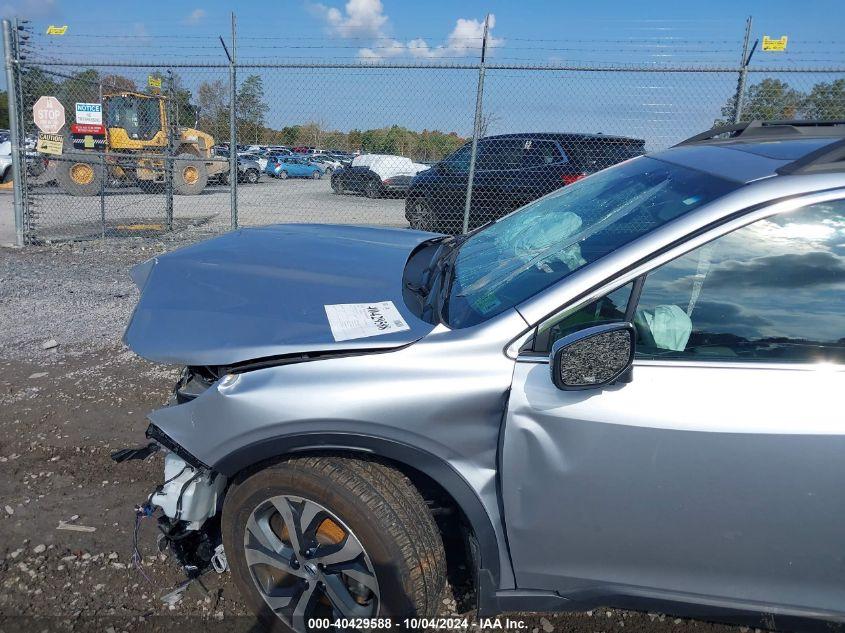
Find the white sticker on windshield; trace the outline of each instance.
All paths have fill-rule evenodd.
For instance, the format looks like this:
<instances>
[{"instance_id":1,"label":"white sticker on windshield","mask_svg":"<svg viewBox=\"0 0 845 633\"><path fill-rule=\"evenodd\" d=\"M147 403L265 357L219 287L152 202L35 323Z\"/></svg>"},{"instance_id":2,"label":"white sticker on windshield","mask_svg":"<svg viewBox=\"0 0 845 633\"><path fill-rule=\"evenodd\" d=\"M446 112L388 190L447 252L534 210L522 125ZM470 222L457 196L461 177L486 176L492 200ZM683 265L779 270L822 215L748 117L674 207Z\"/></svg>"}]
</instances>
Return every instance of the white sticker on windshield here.
<instances>
[{"instance_id":1,"label":"white sticker on windshield","mask_svg":"<svg viewBox=\"0 0 845 633\"><path fill-rule=\"evenodd\" d=\"M381 301L383 302L324 305L334 341L343 341L409 330L410 328L397 309L392 301Z\"/></svg>"}]
</instances>

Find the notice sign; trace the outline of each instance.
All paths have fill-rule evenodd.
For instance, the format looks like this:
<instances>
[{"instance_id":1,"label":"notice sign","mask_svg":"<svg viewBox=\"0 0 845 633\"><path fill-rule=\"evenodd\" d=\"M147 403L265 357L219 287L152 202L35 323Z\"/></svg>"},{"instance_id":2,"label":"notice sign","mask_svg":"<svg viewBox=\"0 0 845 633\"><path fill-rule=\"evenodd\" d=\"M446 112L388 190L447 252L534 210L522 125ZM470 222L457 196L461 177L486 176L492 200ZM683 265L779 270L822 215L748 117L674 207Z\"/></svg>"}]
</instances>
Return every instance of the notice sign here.
<instances>
[{"instance_id":1,"label":"notice sign","mask_svg":"<svg viewBox=\"0 0 845 633\"><path fill-rule=\"evenodd\" d=\"M102 125L102 105L98 103L75 103L76 117L76 123L81 124L98 125Z\"/></svg>"},{"instance_id":2,"label":"notice sign","mask_svg":"<svg viewBox=\"0 0 845 633\"><path fill-rule=\"evenodd\" d=\"M47 27L46 35L60 36L65 34L69 26L65 25L59 26L51 25Z\"/></svg>"},{"instance_id":3,"label":"notice sign","mask_svg":"<svg viewBox=\"0 0 845 633\"><path fill-rule=\"evenodd\" d=\"M382 302L324 305L330 327L335 341L343 341L393 333L410 329L392 301L380 301Z\"/></svg>"},{"instance_id":4,"label":"notice sign","mask_svg":"<svg viewBox=\"0 0 845 633\"><path fill-rule=\"evenodd\" d=\"M149 87L154 88L161 89L162 85L162 78L153 76L154 75L148 75L148 83Z\"/></svg>"},{"instance_id":5,"label":"notice sign","mask_svg":"<svg viewBox=\"0 0 845 633\"><path fill-rule=\"evenodd\" d=\"M762 42L762 50L766 52L782 52L786 51L788 37L784 35L779 38L771 38L768 36L764 35Z\"/></svg>"},{"instance_id":6,"label":"notice sign","mask_svg":"<svg viewBox=\"0 0 845 633\"><path fill-rule=\"evenodd\" d=\"M39 153L46 154L51 154L58 155L62 154L64 136L60 134L53 134L40 132L38 135L38 139L36 149Z\"/></svg>"}]
</instances>

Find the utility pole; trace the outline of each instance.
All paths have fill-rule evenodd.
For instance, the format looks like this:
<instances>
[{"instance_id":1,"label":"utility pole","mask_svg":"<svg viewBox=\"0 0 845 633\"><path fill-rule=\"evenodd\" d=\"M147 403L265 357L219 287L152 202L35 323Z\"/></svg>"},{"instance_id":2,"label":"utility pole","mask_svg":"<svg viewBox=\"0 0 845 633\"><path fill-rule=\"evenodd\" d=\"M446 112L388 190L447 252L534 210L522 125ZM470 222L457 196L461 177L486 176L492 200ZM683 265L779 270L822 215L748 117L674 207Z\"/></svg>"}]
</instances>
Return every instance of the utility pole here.
<instances>
[{"instance_id":1,"label":"utility pole","mask_svg":"<svg viewBox=\"0 0 845 633\"><path fill-rule=\"evenodd\" d=\"M735 124L740 122L742 114L744 94L747 80L747 69L757 45L757 39L749 53L749 46L752 27L752 16L747 16L742 56L735 100L735 105L733 121Z\"/></svg>"},{"instance_id":2,"label":"utility pole","mask_svg":"<svg viewBox=\"0 0 845 633\"><path fill-rule=\"evenodd\" d=\"M483 91L485 75L486 50L488 41L489 21L490 17L488 13L485 18L478 78L471 153L470 158L463 223L463 234L468 233L469 227L470 213L478 143L480 133L483 105Z\"/></svg>"}]
</instances>

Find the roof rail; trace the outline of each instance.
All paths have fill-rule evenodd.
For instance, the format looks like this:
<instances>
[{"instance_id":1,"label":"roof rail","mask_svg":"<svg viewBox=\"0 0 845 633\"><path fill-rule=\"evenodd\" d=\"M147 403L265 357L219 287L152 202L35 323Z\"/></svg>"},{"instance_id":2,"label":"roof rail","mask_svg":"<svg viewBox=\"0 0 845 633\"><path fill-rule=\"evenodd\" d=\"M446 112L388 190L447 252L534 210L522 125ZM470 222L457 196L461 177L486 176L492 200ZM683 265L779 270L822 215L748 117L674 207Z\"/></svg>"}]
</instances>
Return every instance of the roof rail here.
<instances>
[{"instance_id":1,"label":"roof rail","mask_svg":"<svg viewBox=\"0 0 845 633\"><path fill-rule=\"evenodd\" d=\"M840 136L845 137L845 120L828 121L820 120L774 120L770 121L759 120L723 126L718 126L679 142L676 146L681 146L710 141L715 141L740 138L759 138L779 136Z\"/></svg>"},{"instance_id":2,"label":"roof rail","mask_svg":"<svg viewBox=\"0 0 845 633\"><path fill-rule=\"evenodd\" d=\"M804 156L777 169L776 173L780 175L788 175L845 171L845 137L841 140L831 143L809 153Z\"/></svg>"}]
</instances>

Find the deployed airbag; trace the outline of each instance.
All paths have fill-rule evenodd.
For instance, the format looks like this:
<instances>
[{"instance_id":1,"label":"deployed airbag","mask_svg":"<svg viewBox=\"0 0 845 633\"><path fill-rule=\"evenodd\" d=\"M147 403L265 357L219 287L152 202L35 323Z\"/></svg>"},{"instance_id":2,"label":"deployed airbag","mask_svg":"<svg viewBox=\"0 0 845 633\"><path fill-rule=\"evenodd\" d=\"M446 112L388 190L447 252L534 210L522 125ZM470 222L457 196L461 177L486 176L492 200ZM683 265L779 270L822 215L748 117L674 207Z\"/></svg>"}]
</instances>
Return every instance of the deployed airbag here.
<instances>
[{"instance_id":1,"label":"deployed airbag","mask_svg":"<svg viewBox=\"0 0 845 633\"><path fill-rule=\"evenodd\" d=\"M635 314L634 323L640 335L640 339L645 346L674 351L684 351L692 330L692 323L690 318L683 309L676 305L657 305L653 311L638 309Z\"/></svg>"}]
</instances>

